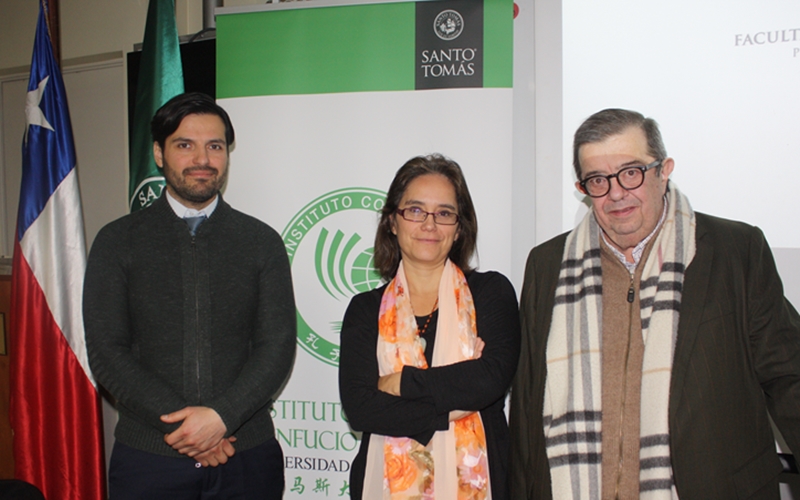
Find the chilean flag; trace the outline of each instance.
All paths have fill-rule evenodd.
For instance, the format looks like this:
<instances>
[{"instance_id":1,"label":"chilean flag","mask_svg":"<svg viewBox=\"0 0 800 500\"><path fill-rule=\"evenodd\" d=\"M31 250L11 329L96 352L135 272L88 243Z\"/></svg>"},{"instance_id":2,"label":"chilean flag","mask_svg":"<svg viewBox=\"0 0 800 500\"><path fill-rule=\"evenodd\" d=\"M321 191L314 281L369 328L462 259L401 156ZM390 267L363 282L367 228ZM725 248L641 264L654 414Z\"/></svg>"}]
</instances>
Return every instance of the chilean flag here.
<instances>
[{"instance_id":1,"label":"chilean flag","mask_svg":"<svg viewBox=\"0 0 800 500\"><path fill-rule=\"evenodd\" d=\"M36 485L48 499L106 499L103 450L101 403L89 366L85 344L81 303L85 258L85 244L73 138L64 86L58 64L54 58L43 6L40 5L26 104L27 128L23 141L23 163L20 200L13 263L9 345L11 386L10 415L14 438L15 477Z\"/></svg>"}]
</instances>

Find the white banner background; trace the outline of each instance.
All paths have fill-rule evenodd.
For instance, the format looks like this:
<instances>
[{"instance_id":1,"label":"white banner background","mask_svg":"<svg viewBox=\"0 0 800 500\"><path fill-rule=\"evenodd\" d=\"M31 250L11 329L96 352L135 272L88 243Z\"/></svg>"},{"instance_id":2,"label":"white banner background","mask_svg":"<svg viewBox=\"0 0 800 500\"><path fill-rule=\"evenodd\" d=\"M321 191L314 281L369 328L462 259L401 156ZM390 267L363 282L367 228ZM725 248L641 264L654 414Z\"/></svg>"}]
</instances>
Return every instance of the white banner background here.
<instances>
[{"instance_id":1,"label":"white banner background","mask_svg":"<svg viewBox=\"0 0 800 500\"><path fill-rule=\"evenodd\" d=\"M411 156L439 152L459 162L464 171L479 218L479 263L482 270L494 269L508 275L511 267L511 89L449 89L441 90L254 97L225 99L218 101L230 114L238 133L225 197L233 206L266 222L279 232L312 200L338 189L370 188L386 192L397 170ZM336 497L347 491L349 463L359 447L340 412L337 368L299 348L291 379L275 404L274 422L286 459L286 498ZM338 345L334 322L340 322L350 298L342 295L336 298L324 291L314 268L313 255L321 227L359 234L362 238L352 255L372 246L378 215L365 209L334 213L308 231L295 252L292 267L296 300L300 314L319 335Z\"/></svg>"}]
</instances>

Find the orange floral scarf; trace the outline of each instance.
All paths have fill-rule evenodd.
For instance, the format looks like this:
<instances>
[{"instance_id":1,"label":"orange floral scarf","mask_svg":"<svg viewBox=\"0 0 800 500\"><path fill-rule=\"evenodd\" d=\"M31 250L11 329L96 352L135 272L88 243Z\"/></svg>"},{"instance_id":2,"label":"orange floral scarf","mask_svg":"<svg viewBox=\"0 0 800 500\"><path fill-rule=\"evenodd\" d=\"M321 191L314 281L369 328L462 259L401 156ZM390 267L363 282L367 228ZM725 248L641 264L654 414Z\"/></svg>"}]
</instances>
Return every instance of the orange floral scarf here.
<instances>
[{"instance_id":1,"label":"orange floral scarf","mask_svg":"<svg viewBox=\"0 0 800 500\"><path fill-rule=\"evenodd\" d=\"M371 434L363 492L364 499L400 500L405 499L426 499L491 500L491 495L485 433L479 413L475 412L450 424L447 431L437 431L429 444L425 446L410 438L400 438ZM400 372L405 365L428 369L408 291L402 260L395 278L388 284L382 298L379 316L379 333L377 356L380 376ZM456 265L447 260L439 285L439 312L432 366L443 366L473 358L477 335L474 303L464 275Z\"/></svg>"}]
</instances>

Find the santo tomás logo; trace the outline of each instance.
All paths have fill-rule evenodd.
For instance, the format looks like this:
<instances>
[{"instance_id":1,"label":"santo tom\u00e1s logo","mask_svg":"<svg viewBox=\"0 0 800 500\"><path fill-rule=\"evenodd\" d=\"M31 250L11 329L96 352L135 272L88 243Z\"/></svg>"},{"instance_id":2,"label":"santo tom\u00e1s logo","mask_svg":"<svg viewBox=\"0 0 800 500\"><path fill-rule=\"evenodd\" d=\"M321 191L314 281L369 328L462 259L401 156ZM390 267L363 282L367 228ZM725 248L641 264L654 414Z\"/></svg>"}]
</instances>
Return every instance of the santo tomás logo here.
<instances>
[{"instance_id":1,"label":"santo tom\u00e1s logo","mask_svg":"<svg viewBox=\"0 0 800 500\"><path fill-rule=\"evenodd\" d=\"M297 337L299 345L315 358L336 367L339 362L339 337L343 315L352 296L376 288L382 282L373 264L373 243L380 212L384 205L386 193L372 188L354 187L339 189L325 194L310 202L295 215L282 232L282 236L292 269L297 307Z\"/></svg>"},{"instance_id":2,"label":"santo tom\u00e1s logo","mask_svg":"<svg viewBox=\"0 0 800 500\"><path fill-rule=\"evenodd\" d=\"M166 184L164 176L151 176L142 180L136 188L129 202L129 210L134 211L145 208L161 196Z\"/></svg>"},{"instance_id":3,"label":"santo tom\u00e1s logo","mask_svg":"<svg viewBox=\"0 0 800 500\"><path fill-rule=\"evenodd\" d=\"M447 41L454 40L462 33L464 26L464 20L460 13L454 10L447 9L437 15L434 21L434 33L441 39Z\"/></svg>"}]
</instances>

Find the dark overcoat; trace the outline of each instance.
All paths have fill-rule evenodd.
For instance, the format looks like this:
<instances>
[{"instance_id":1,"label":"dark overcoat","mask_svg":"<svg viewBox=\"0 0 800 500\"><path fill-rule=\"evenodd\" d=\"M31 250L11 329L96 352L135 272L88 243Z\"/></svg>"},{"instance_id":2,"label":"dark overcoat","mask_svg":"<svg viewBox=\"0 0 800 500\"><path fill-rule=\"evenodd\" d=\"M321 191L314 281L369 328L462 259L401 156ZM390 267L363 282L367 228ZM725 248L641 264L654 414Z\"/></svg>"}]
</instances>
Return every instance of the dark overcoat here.
<instances>
[{"instance_id":1,"label":"dark overcoat","mask_svg":"<svg viewBox=\"0 0 800 500\"><path fill-rule=\"evenodd\" d=\"M800 316L783 295L783 288L769 247L760 229L745 224L697 213L696 254L686 271L674 357L669 403L670 450L675 484L680 499L692 499L779 498L778 477L781 469L768 416L768 410L793 452L800 454ZM516 500L553 498L542 423L542 412L546 372L545 353L566 233L532 249L528 259L521 301L522 337L521 358L513 388L510 421L512 452L510 464L512 498Z\"/></svg>"}]
</instances>

